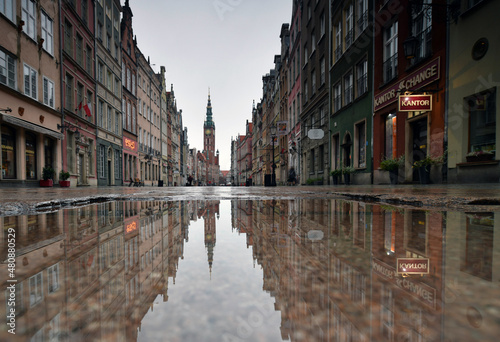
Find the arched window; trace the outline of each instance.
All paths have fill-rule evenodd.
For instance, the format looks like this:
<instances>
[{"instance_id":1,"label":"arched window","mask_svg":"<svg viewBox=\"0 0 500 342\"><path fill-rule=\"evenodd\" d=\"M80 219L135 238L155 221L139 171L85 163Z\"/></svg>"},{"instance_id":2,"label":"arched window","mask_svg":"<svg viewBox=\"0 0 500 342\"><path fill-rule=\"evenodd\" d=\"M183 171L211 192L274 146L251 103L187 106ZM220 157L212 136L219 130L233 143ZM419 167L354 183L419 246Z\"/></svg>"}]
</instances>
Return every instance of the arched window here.
<instances>
[{"instance_id":1,"label":"arched window","mask_svg":"<svg viewBox=\"0 0 500 342\"><path fill-rule=\"evenodd\" d=\"M15 130L7 126L2 125L1 131L2 165L2 175L3 179L16 179L16 134Z\"/></svg>"}]
</instances>

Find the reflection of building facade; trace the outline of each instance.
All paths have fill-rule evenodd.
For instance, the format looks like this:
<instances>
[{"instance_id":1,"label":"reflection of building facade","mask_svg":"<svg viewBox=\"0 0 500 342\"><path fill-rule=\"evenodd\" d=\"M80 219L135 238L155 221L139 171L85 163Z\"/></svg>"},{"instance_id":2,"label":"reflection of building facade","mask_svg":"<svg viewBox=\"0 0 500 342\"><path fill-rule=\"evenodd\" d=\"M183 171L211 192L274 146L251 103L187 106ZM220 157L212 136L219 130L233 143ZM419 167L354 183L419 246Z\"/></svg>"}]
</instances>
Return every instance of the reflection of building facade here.
<instances>
[{"instance_id":1,"label":"reflection of building facade","mask_svg":"<svg viewBox=\"0 0 500 342\"><path fill-rule=\"evenodd\" d=\"M199 218L203 217L204 221L204 241L207 252L207 256L210 275L211 275L214 257L214 250L216 242L216 218L219 219L219 201L207 201L198 208L198 216Z\"/></svg>"},{"instance_id":2,"label":"reflection of building facade","mask_svg":"<svg viewBox=\"0 0 500 342\"><path fill-rule=\"evenodd\" d=\"M419 339L426 340L440 340L442 317L442 299L443 227L443 218L441 213L426 212L421 210L396 210L392 208L374 207L373 211L372 276L372 288L374 307L372 314L373 323L379 334L375 338L391 341L403 338L409 340ZM404 277L396 270L397 258L429 258L429 273L424 276L414 275Z\"/></svg>"},{"instance_id":3,"label":"reflection of building facade","mask_svg":"<svg viewBox=\"0 0 500 342\"><path fill-rule=\"evenodd\" d=\"M16 232L16 325L16 334L37 340L59 340L66 336L76 339L104 340L109 339L136 340L139 327L143 318L153 304L154 299L160 294L167 301L168 277L175 274L177 261L168 258L179 259L182 255L187 229L180 226L189 222L182 218L187 215L185 205L155 201L133 202L122 202L104 203L47 214L0 218L1 241L0 254L3 260L7 260L7 233L10 227ZM6 262L0 265L0 275L3 280L3 288L7 289L8 270ZM1 314L6 317L6 296L0 296ZM0 340L9 340L10 334L4 328L0 332Z\"/></svg>"},{"instance_id":4,"label":"reflection of building facade","mask_svg":"<svg viewBox=\"0 0 500 342\"><path fill-rule=\"evenodd\" d=\"M500 226L500 216L498 212L461 213L447 213L446 241L444 267L444 307L447 312L458 313L444 318L444 339L449 340L479 340L483 341L492 339L492 330L494 326L498 332L499 311L490 309L500 305L498 297L498 286L500 279L500 237L498 233Z\"/></svg>"}]
</instances>

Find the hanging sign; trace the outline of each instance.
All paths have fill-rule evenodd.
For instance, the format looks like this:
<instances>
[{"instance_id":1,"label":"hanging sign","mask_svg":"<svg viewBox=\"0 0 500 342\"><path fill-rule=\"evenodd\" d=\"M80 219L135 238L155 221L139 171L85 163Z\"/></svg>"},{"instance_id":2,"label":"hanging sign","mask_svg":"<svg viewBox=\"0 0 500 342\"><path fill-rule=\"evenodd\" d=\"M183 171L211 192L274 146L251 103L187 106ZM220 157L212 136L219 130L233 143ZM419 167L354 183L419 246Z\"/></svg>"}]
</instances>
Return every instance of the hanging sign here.
<instances>
[{"instance_id":1,"label":"hanging sign","mask_svg":"<svg viewBox=\"0 0 500 342\"><path fill-rule=\"evenodd\" d=\"M432 95L399 95L399 111L405 112L416 111L432 111Z\"/></svg>"},{"instance_id":2,"label":"hanging sign","mask_svg":"<svg viewBox=\"0 0 500 342\"><path fill-rule=\"evenodd\" d=\"M318 140L323 138L324 136L324 131L321 129L312 129L308 131L308 138L312 140Z\"/></svg>"}]
</instances>

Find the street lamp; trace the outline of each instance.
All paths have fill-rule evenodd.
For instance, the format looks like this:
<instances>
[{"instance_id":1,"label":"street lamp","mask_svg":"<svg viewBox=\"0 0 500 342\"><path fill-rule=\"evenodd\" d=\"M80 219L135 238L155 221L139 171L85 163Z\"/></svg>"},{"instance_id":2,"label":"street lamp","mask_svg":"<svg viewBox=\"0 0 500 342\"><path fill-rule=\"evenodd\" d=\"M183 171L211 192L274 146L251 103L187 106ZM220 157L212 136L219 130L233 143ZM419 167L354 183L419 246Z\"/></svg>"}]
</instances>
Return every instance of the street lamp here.
<instances>
[{"instance_id":1,"label":"street lamp","mask_svg":"<svg viewBox=\"0 0 500 342\"><path fill-rule=\"evenodd\" d=\"M274 140L276 137L277 129L276 125L272 125L270 128L271 134L271 139L273 147L272 148L272 175L271 186L276 186L276 178L275 169L276 167L274 159L275 158L274 151L275 153L274 148L275 145Z\"/></svg>"}]
</instances>

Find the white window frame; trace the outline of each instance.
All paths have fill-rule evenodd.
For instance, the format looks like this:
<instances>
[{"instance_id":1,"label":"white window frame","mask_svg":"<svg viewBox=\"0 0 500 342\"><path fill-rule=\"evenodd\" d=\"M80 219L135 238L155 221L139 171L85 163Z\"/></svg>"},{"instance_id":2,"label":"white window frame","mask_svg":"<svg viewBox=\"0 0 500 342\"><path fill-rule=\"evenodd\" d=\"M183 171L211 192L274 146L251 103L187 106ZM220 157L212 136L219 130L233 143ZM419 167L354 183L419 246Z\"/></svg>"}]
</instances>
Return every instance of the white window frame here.
<instances>
[{"instance_id":1,"label":"white window frame","mask_svg":"<svg viewBox=\"0 0 500 342\"><path fill-rule=\"evenodd\" d=\"M44 50L51 55L53 55L54 50L53 45L53 21L42 9L41 14L41 38L44 39L43 46Z\"/></svg>"},{"instance_id":2,"label":"white window frame","mask_svg":"<svg viewBox=\"0 0 500 342\"><path fill-rule=\"evenodd\" d=\"M21 0L21 18L24 22L23 30L28 36L34 40L36 40L37 23L36 22L36 6L34 0Z\"/></svg>"},{"instance_id":3,"label":"white window frame","mask_svg":"<svg viewBox=\"0 0 500 342\"><path fill-rule=\"evenodd\" d=\"M353 5L351 2L347 7L344 14L345 16L345 30L346 28L345 37L345 47L346 49L350 47L353 43L354 37L354 20L353 9Z\"/></svg>"},{"instance_id":4,"label":"white window frame","mask_svg":"<svg viewBox=\"0 0 500 342\"><path fill-rule=\"evenodd\" d=\"M344 104L346 105L353 102L353 73L351 69L350 71L345 74L343 78L344 88Z\"/></svg>"},{"instance_id":5,"label":"white window frame","mask_svg":"<svg viewBox=\"0 0 500 342\"><path fill-rule=\"evenodd\" d=\"M40 272L36 274L29 278L29 289L30 307L32 307L36 305L42 301L43 299L43 274L44 273ZM33 296L33 291L35 291L35 293Z\"/></svg>"},{"instance_id":6,"label":"white window frame","mask_svg":"<svg viewBox=\"0 0 500 342\"><path fill-rule=\"evenodd\" d=\"M0 50L0 74L5 78L5 82L0 81L0 83L8 86L15 89L17 80L16 73L17 69L16 64L16 59L9 54L4 52L5 51Z\"/></svg>"},{"instance_id":7,"label":"white window frame","mask_svg":"<svg viewBox=\"0 0 500 342\"><path fill-rule=\"evenodd\" d=\"M47 269L48 289L48 293L50 294L56 292L60 287L59 267L59 263L55 264L56 265L51 266ZM53 288L51 290L51 284L54 284Z\"/></svg>"},{"instance_id":8,"label":"white window frame","mask_svg":"<svg viewBox=\"0 0 500 342\"><path fill-rule=\"evenodd\" d=\"M15 22L16 14L16 4L15 0L3 0L1 3L0 9L0 13L7 17L11 22Z\"/></svg>"},{"instance_id":9,"label":"white window frame","mask_svg":"<svg viewBox=\"0 0 500 342\"><path fill-rule=\"evenodd\" d=\"M24 64L23 70L24 90L24 94L35 99L37 99L38 87L38 74L36 70L27 64ZM27 84L26 77L26 73L28 70L28 93L26 90ZM32 78L34 74L35 79L33 80Z\"/></svg>"},{"instance_id":10,"label":"white window frame","mask_svg":"<svg viewBox=\"0 0 500 342\"><path fill-rule=\"evenodd\" d=\"M48 106L52 108L56 107L55 106L55 83L51 80L45 76L43 76L43 103Z\"/></svg>"}]
</instances>

